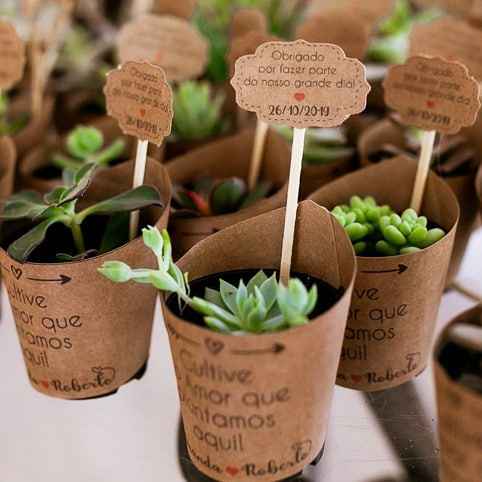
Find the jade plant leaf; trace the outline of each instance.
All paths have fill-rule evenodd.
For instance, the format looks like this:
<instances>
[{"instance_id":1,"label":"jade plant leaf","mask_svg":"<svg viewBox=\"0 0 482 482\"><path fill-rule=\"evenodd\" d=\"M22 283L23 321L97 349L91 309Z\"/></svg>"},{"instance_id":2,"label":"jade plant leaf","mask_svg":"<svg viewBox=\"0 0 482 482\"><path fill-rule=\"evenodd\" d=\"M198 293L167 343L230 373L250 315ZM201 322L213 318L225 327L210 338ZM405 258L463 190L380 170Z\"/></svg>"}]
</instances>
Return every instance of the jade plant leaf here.
<instances>
[{"instance_id":1,"label":"jade plant leaf","mask_svg":"<svg viewBox=\"0 0 482 482\"><path fill-rule=\"evenodd\" d=\"M91 127L80 126L76 128L68 135L66 144L69 153L73 156L79 159L85 159L102 148L104 141L102 132L95 128Z\"/></svg>"}]
</instances>

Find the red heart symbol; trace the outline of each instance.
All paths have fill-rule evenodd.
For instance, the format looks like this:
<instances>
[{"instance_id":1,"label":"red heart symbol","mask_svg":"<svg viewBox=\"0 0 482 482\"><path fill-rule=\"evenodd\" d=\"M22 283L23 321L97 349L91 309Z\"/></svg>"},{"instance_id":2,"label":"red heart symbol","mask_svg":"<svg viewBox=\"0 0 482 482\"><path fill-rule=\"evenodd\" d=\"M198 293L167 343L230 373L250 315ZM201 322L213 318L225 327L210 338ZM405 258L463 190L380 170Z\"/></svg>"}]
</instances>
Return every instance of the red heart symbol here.
<instances>
[{"instance_id":1,"label":"red heart symbol","mask_svg":"<svg viewBox=\"0 0 482 482\"><path fill-rule=\"evenodd\" d=\"M360 383L362 380L362 376L358 375L351 375L351 378L354 383Z\"/></svg>"},{"instance_id":2,"label":"red heart symbol","mask_svg":"<svg viewBox=\"0 0 482 482\"><path fill-rule=\"evenodd\" d=\"M239 473L239 469L235 467L229 466L227 468L226 466L226 471L229 475L233 477L237 475Z\"/></svg>"},{"instance_id":3,"label":"red heart symbol","mask_svg":"<svg viewBox=\"0 0 482 482\"><path fill-rule=\"evenodd\" d=\"M145 116L146 112L146 110L142 108L141 110L140 108L140 114L143 118Z\"/></svg>"},{"instance_id":4,"label":"red heart symbol","mask_svg":"<svg viewBox=\"0 0 482 482\"><path fill-rule=\"evenodd\" d=\"M435 102L431 100L428 100L426 103L427 107L430 108L434 108L435 106Z\"/></svg>"},{"instance_id":5,"label":"red heart symbol","mask_svg":"<svg viewBox=\"0 0 482 482\"><path fill-rule=\"evenodd\" d=\"M296 100L301 102L302 101L305 99L305 94L301 92L298 92L294 94L294 97Z\"/></svg>"},{"instance_id":6,"label":"red heart symbol","mask_svg":"<svg viewBox=\"0 0 482 482\"><path fill-rule=\"evenodd\" d=\"M41 380L40 382L43 387L47 389L49 388L49 383L47 381Z\"/></svg>"}]
</instances>

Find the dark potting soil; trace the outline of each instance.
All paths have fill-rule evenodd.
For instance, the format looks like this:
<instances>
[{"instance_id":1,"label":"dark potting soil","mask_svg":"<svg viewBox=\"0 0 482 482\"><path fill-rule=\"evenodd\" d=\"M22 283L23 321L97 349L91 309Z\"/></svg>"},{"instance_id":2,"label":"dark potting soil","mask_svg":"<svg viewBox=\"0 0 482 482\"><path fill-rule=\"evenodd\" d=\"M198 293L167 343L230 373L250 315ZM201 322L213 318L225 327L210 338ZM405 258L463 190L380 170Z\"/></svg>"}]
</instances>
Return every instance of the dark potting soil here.
<instances>
[{"instance_id":1,"label":"dark potting soil","mask_svg":"<svg viewBox=\"0 0 482 482\"><path fill-rule=\"evenodd\" d=\"M43 243L35 249L28 259L29 262L44 263L56 263L60 262L56 257L57 254L67 254L74 256L77 254L71 231L65 226L61 224L56 224L51 226ZM83 222L82 227L86 247L86 251L92 251L91 256L96 255L100 247L110 216L93 216L88 218ZM0 244L3 249L7 250L10 244L28 232L34 225L31 221L20 220L16 221L10 221L2 223L0 234L1 235ZM128 242L128 223L126 223L124 232L120 236L116 247L120 247ZM139 232L150 223L141 209L139 228Z\"/></svg>"},{"instance_id":2,"label":"dark potting soil","mask_svg":"<svg viewBox=\"0 0 482 482\"><path fill-rule=\"evenodd\" d=\"M482 351L467 347L451 339L449 333L449 337L444 343L439 350L438 359L440 363L445 370L448 376L453 380L472 390L481 395L482 395ZM482 331L482 326L478 325L480 328Z\"/></svg>"},{"instance_id":3,"label":"dark potting soil","mask_svg":"<svg viewBox=\"0 0 482 482\"><path fill-rule=\"evenodd\" d=\"M245 270L237 270L214 274L194 280L189 283L191 296L204 297L205 289L208 288L219 290L219 280L221 279L237 287L241 279L246 284L260 269L247 269ZM310 316L313 319L327 311L340 300L344 292L343 288L335 288L329 284L323 281L306 274L298 273L292 273L291 277L300 279L308 290L313 284L317 284L318 294L318 299L315 308ZM176 295L170 295L166 302L168 307L176 316L200 326L206 326L201 315L188 306L185 306L181 314ZM271 269L262 269L268 277L278 271Z\"/></svg>"}]
</instances>

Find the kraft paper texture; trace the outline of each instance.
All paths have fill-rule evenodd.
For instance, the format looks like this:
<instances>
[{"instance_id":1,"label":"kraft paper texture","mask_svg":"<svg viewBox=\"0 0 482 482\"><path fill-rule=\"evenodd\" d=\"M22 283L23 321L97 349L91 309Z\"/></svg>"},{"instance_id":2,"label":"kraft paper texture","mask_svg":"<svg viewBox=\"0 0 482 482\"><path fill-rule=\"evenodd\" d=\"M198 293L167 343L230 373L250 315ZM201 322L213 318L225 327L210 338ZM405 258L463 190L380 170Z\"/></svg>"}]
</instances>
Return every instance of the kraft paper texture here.
<instances>
[{"instance_id":1,"label":"kraft paper texture","mask_svg":"<svg viewBox=\"0 0 482 482\"><path fill-rule=\"evenodd\" d=\"M52 117L55 102L52 97L46 97L43 102L42 113L36 118L32 118L25 128L23 129L13 137L16 146L18 159L21 159L23 155L31 149L39 144L44 140L49 128ZM28 95L21 95L20 97L13 100L10 106L10 111L12 115L21 114L26 112L30 112L31 104L30 99Z\"/></svg>"},{"instance_id":2,"label":"kraft paper texture","mask_svg":"<svg viewBox=\"0 0 482 482\"><path fill-rule=\"evenodd\" d=\"M447 233L444 238L432 246L414 254L389 257L357 257L358 270L337 380L338 385L365 391L374 391L395 387L412 379L424 370L430 355L436 318L445 283L459 215L458 203L450 188L435 174L431 173L428 179L422 212L432 222L442 227ZM380 204L389 204L398 213L409 207L417 166L416 160L401 157L392 159L347 175L315 192L310 199L330 210L337 205L347 202L352 195L373 195Z\"/></svg>"},{"instance_id":3,"label":"kraft paper texture","mask_svg":"<svg viewBox=\"0 0 482 482\"><path fill-rule=\"evenodd\" d=\"M79 262L42 264L38 263L19 263L10 258L4 250L0 250L0 260L4 281L9 297L30 382L35 389L44 394L63 399L80 399L97 396L112 392L132 378L148 358L153 315L157 293L155 289L134 284L113 284L96 271L107 260L123 261L134 267L156 267L157 263L149 250L144 247L142 239L138 238L109 253ZM129 189L133 173L133 161L99 173L92 185L84 203L88 204ZM158 162L149 160L147 166L146 183L156 186L160 191L164 208L145 210L150 223L162 228L167 225L171 188L166 172Z\"/></svg>"},{"instance_id":4,"label":"kraft paper texture","mask_svg":"<svg viewBox=\"0 0 482 482\"><path fill-rule=\"evenodd\" d=\"M482 426L480 422L482 413L482 396L469 388L464 386L450 378L437 359L438 347L435 351L434 367L438 412L439 435L441 451L440 455L441 459L440 482L479 482L482 466ZM480 306L463 313L454 320L453 324L463 322L472 324L478 320L482 325L482 311ZM438 346L444 341L446 334L445 330L439 339Z\"/></svg>"},{"instance_id":5,"label":"kraft paper texture","mask_svg":"<svg viewBox=\"0 0 482 482\"><path fill-rule=\"evenodd\" d=\"M268 180L272 182L276 190L273 195L237 212L225 215L184 218L173 215L170 224L170 232L173 239L174 248L178 255L182 255L199 241L214 233L239 222L283 206L286 200L286 184L289 176L290 156L290 148L282 137L270 130L267 137L259 180ZM254 142L254 130L248 128L238 134L210 144L191 152L168 163L166 167L173 184L185 184L206 176L222 179L234 176L247 179L250 165L252 147Z\"/></svg>"},{"instance_id":6,"label":"kraft paper texture","mask_svg":"<svg viewBox=\"0 0 482 482\"><path fill-rule=\"evenodd\" d=\"M448 177L443 179L452 189L457 198L461 209L459 222L455 238L455 242L447 278L447 285L450 285L455 278L460 268L471 235L478 221L477 203L477 194L474 187L474 174L470 173L466 175ZM403 150L406 146L406 140L401 127L388 119L384 119L365 131L360 137L358 147L361 165L369 165L368 156L378 150L385 144L391 144ZM474 138L475 128L471 128L464 131L473 146L478 149L477 143Z\"/></svg>"},{"instance_id":7,"label":"kraft paper texture","mask_svg":"<svg viewBox=\"0 0 482 482\"><path fill-rule=\"evenodd\" d=\"M299 205L292 267L294 271L309 274L345 290L341 299L329 310L305 326L273 334L238 336L220 334L187 322L177 317L165 307L164 312L178 384L184 425L189 453L194 464L201 472L217 480L256 481L266 482L284 479L300 471L314 459L324 445L336 373L353 283L355 262L351 244L330 213L311 202L304 202ZM199 243L178 262L181 269L190 273L191 279L229 270L253 268L279 268L285 209L279 209L235 225Z\"/></svg>"}]
</instances>

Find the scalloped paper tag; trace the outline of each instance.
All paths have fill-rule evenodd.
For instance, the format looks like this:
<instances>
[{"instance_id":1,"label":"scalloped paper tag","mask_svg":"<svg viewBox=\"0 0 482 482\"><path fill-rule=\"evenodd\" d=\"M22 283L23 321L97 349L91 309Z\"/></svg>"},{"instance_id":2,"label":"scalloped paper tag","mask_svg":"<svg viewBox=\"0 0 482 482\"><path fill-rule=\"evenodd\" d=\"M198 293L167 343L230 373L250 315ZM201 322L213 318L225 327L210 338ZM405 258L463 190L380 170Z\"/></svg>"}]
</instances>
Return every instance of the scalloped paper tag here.
<instances>
[{"instance_id":1,"label":"scalloped paper tag","mask_svg":"<svg viewBox=\"0 0 482 482\"><path fill-rule=\"evenodd\" d=\"M164 138L170 134L173 114L172 93L164 72L160 67L144 62L127 62L108 74L104 92L106 99L106 105L108 114L117 120L121 129L125 134L135 136L140 140L147 141L160 146Z\"/></svg>"},{"instance_id":2,"label":"scalloped paper tag","mask_svg":"<svg viewBox=\"0 0 482 482\"><path fill-rule=\"evenodd\" d=\"M18 35L14 27L9 23L4 21L0 21L0 90L7 90L20 81L23 75L26 61L25 48L25 44Z\"/></svg>"},{"instance_id":3,"label":"scalloped paper tag","mask_svg":"<svg viewBox=\"0 0 482 482\"><path fill-rule=\"evenodd\" d=\"M385 100L387 105L400 113L402 122L408 125L414 126L427 131L437 131L446 134L455 134L463 127L469 126L475 123L481 104L479 98L479 84L469 73L467 68L459 62L445 60L439 57L413 56L404 64L391 67L384 82Z\"/></svg>"},{"instance_id":4,"label":"scalloped paper tag","mask_svg":"<svg viewBox=\"0 0 482 482\"><path fill-rule=\"evenodd\" d=\"M364 110L370 87L366 79L365 67L359 60L347 57L341 48L333 44L309 43L303 40L292 42L269 42L258 47L255 54L241 57L236 62L234 78L230 81L236 92L236 101L241 108L256 113L259 119L270 124L282 124L297 128L314 127L333 127L341 125L347 118Z\"/></svg>"},{"instance_id":5,"label":"scalloped paper tag","mask_svg":"<svg viewBox=\"0 0 482 482\"><path fill-rule=\"evenodd\" d=\"M158 65L164 69L169 81L180 82L199 77L205 70L208 60L208 45L206 40L187 20L168 15L161 16L150 14L144 14L122 28L118 41L118 51L121 64L130 61L146 61Z\"/></svg>"}]
</instances>

